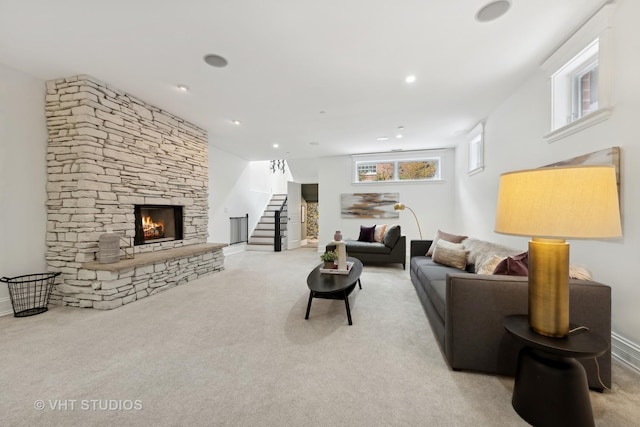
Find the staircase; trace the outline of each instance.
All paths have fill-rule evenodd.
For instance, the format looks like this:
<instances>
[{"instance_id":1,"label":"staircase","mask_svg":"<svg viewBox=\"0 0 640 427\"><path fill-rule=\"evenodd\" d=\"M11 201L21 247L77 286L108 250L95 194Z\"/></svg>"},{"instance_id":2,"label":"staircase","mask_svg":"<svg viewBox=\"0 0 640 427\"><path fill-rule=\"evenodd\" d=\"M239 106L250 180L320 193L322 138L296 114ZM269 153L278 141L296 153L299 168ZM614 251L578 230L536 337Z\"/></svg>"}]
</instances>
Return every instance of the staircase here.
<instances>
[{"instance_id":1,"label":"staircase","mask_svg":"<svg viewBox=\"0 0 640 427\"><path fill-rule=\"evenodd\" d=\"M274 194L271 199L259 221L256 227L252 233L246 246L246 250L255 251L275 251L274 245L275 229L275 213L280 210L284 203L284 207L281 213L280 227L281 233L281 248L286 251L287 243L286 237L287 231L287 217L286 194Z\"/></svg>"}]
</instances>

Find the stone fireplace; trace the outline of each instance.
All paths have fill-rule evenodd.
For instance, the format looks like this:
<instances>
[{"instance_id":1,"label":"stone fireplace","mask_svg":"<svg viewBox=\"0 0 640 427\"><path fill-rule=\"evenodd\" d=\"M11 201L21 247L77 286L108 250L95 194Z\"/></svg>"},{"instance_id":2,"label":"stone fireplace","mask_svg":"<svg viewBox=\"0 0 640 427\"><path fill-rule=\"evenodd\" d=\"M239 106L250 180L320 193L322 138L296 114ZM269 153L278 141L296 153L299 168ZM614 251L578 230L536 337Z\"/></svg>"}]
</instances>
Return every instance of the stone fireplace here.
<instances>
[{"instance_id":1,"label":"stone fireplace","mask_svg":"<svg viewBox=\"0 0 640 427\"><path fill-rule=\"evenodd\" d=\"M63 272L53 292L51 303L106 309L113 308L223 268L221 245L206 244L208 221L208 171L206 131L175 116L89 76L83 75L47 82L46 111L48 134L47 164L48 170L47 194L47 262L51 270ZM95 261L100 235L109 232L118 233L135 241L135 261L129 260L114 264L100 264Z\"/></svg>"}]
</instances>

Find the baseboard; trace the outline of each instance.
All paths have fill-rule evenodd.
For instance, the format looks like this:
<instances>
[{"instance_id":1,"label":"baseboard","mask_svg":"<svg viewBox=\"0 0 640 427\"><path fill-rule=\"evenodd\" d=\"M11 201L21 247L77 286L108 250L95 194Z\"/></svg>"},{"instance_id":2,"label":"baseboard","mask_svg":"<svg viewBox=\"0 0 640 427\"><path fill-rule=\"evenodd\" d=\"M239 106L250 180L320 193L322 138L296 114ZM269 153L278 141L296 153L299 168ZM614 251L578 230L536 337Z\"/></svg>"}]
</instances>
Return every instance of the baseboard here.
<instances>
[{"instance_id":1,"label":"baseboard","mask_svg":"<svg viewBox=\"0 0 640 427\"><path fill-rule=\"evenodd\" d=\"M640 346L615 333L612 333L612 355L619 360L634 369L640 372Z\"/></svg>"},{"instance_id":2,"label":"baseboard","mask_svg":"<svg viewBox=\"0 0 640 427\"><path fill-rule=\"evenodd\" d=\"M0 298L0 316L2 316L6 315L13 314L13 309L10 298L6 297L7 298Z\"/></svg>"},{"instance_id":3,"label":"baseboard","mask_svg":"<svg viewBox=\"0 0 640 427\"><path fill-rule=\"evenodd\" d=\"M230 245L223 248L223 253L226 257L227 256L243 252L246 250L246 243L240 243L238 244Z\"/></svg>"}]
</instances>

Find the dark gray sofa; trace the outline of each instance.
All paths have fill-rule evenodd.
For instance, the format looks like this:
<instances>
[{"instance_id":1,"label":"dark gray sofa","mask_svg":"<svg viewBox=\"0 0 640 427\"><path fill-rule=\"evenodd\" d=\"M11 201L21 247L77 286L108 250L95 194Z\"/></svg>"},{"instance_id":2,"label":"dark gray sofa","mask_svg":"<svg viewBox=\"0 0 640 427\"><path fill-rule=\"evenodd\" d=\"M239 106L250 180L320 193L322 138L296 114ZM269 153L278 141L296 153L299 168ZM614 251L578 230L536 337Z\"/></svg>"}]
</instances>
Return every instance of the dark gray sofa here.
<instances>
[{"instance_id":1,"label":"dark gray sofa","mask_svg":"<svg viewBox=\"0 0 640 427\"><path fill-rule=\"evenodd\" d=\"M495 275L480 275L438 264L425 255L431 244L431 240L411 241L410 256L410 277L437 340L448 364L453 370L468 370L494 374L514 376L517 363L517 355L522 346L506 332L502 324L503 318L511 314L526 314L528 310L528 277ZM570 279L570 320L572 325L585 326L608 342L609 350L597 359L599 365L600 377L605 386L611 387L611 287L596 282ZM590 388L601 391L603 387L598 378L598 369L593 359L581 359L586 371ZM473 265L467 269L473 271Z\"/></svg>"},{"instance_id":2,"label":"dark gray sofa","mask_svg":"<svg viewBox=\"0 0 640 427\"><path fill-rule=\"evenodd\" d=\"M404 269L406 269L406 236L401 235L401 228L397 224L394 231L394 227L389 227L386 232L383 238L383 243L373 242L363 242L355 240L345 240L347 255L359 259L363 264L372 263L401 263ZM336 249L336 245L331 243L326 246L326 251L331 251Z\"/></svg>"}]
</instances>

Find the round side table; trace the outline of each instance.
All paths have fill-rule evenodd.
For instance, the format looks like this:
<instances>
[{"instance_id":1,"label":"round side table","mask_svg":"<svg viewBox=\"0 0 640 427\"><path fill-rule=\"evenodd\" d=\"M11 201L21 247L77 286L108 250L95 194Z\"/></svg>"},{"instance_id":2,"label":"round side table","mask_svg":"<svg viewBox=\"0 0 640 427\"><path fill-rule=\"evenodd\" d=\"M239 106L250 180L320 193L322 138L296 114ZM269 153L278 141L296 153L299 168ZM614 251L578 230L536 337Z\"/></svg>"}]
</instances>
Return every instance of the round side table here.
<instances>
[{"instance_id":1,"label":"round side table","mask_svg":"<svg viewBox=\"0 0 640 427\"><path fill-rule=\"evenodd\" d=\"M594 358L604 353L608 348L607 342L599 336L587 330L579 330L562 338L554 338L541 335L530 329L527 315L512 315L504 318L503 324L508 333L525 345L519 354L512 403L515 410L524 420L537 427L552 426L586 426L593 427L594 423L586 374L584 368L575 358Z\"/></svg>"}]
</instances>

